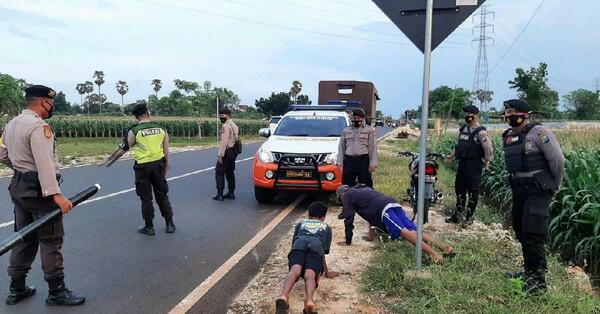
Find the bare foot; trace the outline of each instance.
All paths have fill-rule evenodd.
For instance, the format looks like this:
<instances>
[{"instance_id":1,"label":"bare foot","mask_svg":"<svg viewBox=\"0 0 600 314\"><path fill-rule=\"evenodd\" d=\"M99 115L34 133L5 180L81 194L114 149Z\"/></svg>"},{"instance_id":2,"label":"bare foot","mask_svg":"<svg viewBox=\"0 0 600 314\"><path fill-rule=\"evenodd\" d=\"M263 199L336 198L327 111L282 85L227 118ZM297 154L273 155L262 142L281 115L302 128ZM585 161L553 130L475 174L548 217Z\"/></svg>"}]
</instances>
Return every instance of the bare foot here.
<instances>
[{"instance_id":1,"label":"bare foot","mask_svg":"<svg viewBox=\"0 0 600 314\"><path fill-rule=\"evenodd\" d=\"M441 264L443 261L443 257L438 254L434 254L436 255L431 255L431 257L432 261L436 264Z\"/></svg>"},{"instance_id":2,"label":"bare foot","mask_svg":"<svg viewBox=\"0 0 600 314\"><path fill-rule=\"evenodd\" d=\"M307 302L304 309L306 313L310 314L315 313L316 305L314 302L310 301L308 302Z\"/></svg>"},{"instance_id":3,"label":"bare foot","mask_svg":"<svg viewBox=\"0 0 600 314\"><path fill-rule=\"evenodd\" d=\"M452 246L450 246L448 245L444 250L443 254L446 255L452 255L454 252Z\"/></svg>"}]
</instances>

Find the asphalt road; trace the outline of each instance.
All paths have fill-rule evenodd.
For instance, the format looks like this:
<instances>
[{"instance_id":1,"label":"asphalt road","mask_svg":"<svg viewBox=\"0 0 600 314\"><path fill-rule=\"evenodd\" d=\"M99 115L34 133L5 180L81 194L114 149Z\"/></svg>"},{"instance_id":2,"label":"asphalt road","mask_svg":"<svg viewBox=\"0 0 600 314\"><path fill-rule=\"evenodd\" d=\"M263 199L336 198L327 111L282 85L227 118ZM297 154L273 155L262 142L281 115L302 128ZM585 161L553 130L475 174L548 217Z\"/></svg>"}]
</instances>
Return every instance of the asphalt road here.
<instances>
[{"instance_id":1,"label":"asphalt road","mask_svg":"<svg viewBox=\"0 0 600 314\"><path fill-rule=\"evenodd\" d=\"M209 199L214 193L214 169L216 149L177 153L172 156L173 168L169 174L170 197L174 210L174 218L178 231L172 235L164 233L164 222L157 208L155 222L157 236L149 237L135 232L142 223L139 200L133 189L134 182L132 160L119 161L109 168L90 166L62 170L65 181L62 185L63 193L68 196L99 182L103 188L94 201L79 206L64 218L66 236L63 250L67 286L72 290L86 294L87 303L81 307L67 308L47 307L44 303L47 291L38 256L28 277L28 284L38 287L37 295L15 306L0 305L0 313L167 313L267 224L294 199L296 195L284 195L273 204L261 205L254 200L252 177L252 158L260 144L247 144L236 165L237 188L235 201L216 202ZM272 244L284 230L280 230L267 238L250 266L241 262L229 280L222 287L216 286L222 292L206 294L209 301L203 299L189 312L222 312L258 269L256 264L263 261L273 248ZM10 178L0 178L0 225L13 220L13 210L7 190ZM0 273L0 298L8 293L9 278L3 269ZM9 237L13 231L12 224L0 228L0 240ZM0 269L8 266L8 253L0 258ZM389 128L377 128L378 138L389 132Z\"/></svg>"}]
</instances>

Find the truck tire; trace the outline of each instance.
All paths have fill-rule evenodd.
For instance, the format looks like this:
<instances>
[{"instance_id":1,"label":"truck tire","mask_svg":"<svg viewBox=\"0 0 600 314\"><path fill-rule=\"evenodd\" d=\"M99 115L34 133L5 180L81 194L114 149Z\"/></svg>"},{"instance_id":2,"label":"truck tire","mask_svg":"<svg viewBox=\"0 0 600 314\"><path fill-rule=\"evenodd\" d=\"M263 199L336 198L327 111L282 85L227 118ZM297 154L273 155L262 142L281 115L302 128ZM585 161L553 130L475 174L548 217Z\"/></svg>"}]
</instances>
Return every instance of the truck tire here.
<instances>
[{"instance_id":1,"label":"truck tire","mask_svg":"<svg viewBox=\"0 0 600 314\"><path fill-rule=\"evenodd\" d=\"M263 204L267 204L272 202L276 193L272 190L266 189L255 186L254 188L255 190L255 198L258 203Z\"/></svg>"}]
</instances>

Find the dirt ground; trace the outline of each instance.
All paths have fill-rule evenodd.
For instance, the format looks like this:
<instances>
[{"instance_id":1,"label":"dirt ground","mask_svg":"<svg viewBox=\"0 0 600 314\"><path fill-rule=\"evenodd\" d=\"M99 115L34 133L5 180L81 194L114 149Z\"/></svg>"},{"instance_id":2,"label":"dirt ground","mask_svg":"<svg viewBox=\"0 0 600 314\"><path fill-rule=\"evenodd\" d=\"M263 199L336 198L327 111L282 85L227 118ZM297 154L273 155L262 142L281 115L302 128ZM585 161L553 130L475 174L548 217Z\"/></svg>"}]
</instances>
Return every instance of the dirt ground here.
<instances>
[{"instance_id":1,"label":"dirt ground","mask_svg":"<svg viewBox=\"0 0 600 314\"><path fill-rule=\"evenodd\" d=\"M333 240L330 254L326 258L330 270L340 272L339 276L333 279L322 278L315 297L318 313L383 313L383 310L367 305L369 301L367 297L360 294L360 276L363 269L367 266L372 253L374 244L361 239L368 229L368 224L360 218L355 219L355 231L352 247L338 246L336 242L344 241L344 227L343 220L337 219L337 214L341 211L341 207L330 207L327 217L325 222L331 226L333 234ZM281 240L272 254L255 277L240 294L230 307L229 313L275 313L275 301L280 295L282 285L288 270L287 255L289 251L294 228L290 224L290 230ZM290 298L290 313L303 313L304 284L301 279L295 286ZM294 223L298 223L303 217Z\"/></svg>"}]
</instances>

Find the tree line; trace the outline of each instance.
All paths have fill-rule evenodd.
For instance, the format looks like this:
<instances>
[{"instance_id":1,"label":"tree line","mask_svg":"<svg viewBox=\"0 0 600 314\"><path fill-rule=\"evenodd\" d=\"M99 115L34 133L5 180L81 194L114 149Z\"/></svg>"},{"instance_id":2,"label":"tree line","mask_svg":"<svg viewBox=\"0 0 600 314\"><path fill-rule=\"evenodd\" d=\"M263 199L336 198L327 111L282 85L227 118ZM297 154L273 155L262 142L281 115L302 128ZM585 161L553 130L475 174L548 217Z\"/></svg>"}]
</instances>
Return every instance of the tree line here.
<instances>
[{"instance_id":1,"label":"tree line","mask_svg":"<svg viewBox=\"0 0 600 314\"><path fill-rule=\"evenodd\" d=\"M558 92L548 85L548 65L541 62L538 66L528 69L516 68L515 73L515 78L507 82L510 88L516 91L516 97L527 102L533 111L547 118L556 119L587 120L600 120L600 91L596 90L578 89L570 92L562 97L565 110L560 110L560 98ZM453 119L461 119L463 106L474 104L477 96L470 91L460 87L453 88L446 86L442 86L430 91L430 113L434 117ZM493 107L488 111L489 116L499 115L503 109ZM419 118L420 107L419 110L409 111L409 116L413 118Z\"/></svg>"}]
</instances>

